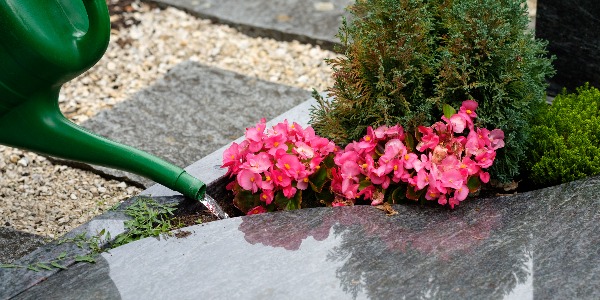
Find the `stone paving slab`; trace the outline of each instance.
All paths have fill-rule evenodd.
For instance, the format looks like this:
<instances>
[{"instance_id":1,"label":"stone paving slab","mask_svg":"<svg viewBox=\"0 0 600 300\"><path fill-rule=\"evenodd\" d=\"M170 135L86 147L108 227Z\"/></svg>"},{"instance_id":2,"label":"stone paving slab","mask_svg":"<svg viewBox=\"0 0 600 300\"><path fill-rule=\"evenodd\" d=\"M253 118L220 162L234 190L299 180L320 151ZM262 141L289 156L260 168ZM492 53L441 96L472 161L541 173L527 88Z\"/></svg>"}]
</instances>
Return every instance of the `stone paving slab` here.
<instances>
[{"instance_id":1,"label":"stone paving slab","mask_svg":"<svg viewBox=\"0 0 600 300\"><path fill-rule=\"evenodd\" d=\"M271 119L311 97L310 92L298 88L276 84L191 62L184 62L171 70L154 85L134 95L131 99L120 104L110 110L105 111L81 125L93 132L124 144L143 150L184 168L240 136L244 134L244 129L255 124L262 118ZM122 171L99 167L94 167L102 172L120 178L126 178L148 187L155 183L148 179Z\"/></svg>"},{"instance_id":2,"label":"stone paving slab","mask_svg":"<svg viewBox=\"0 0 600 300\"><path fill-rule=\"evenodd\" d=\"M458 209L428 208L412 205L394 205L399 214L390 217L371 206L308 209L235 218L184 228L192 234L184 238L155 239L150 238L131 243L102 254L99 263L80 265L54 275L14 299L37 299L41 297L61 299L94 299L101 298L144 299L395 299L399 297L449 299L599 299L600 292L600 176L522 194L462 202Z\"/></svg>"},{"instance_id":3,"label":"stone paving slab","mask_svg":"<svg viewBox=\"0 0 600 300\"><path fill-rule=\"evenodd\" d=\"M257 37L267 37L287 41L296 40L300 42L318 45L325 49L333 50L335 44L339 44L339 40L336 36L342 20L342 16L349 16L344 9L355 1L353 0L270 0L262 1L228 0L153 0L149 2L157 3L162 6L172 6L186 11L199 17L209 19L219 23L230 25L250 36Z\"/></svg>"}]
</instances>

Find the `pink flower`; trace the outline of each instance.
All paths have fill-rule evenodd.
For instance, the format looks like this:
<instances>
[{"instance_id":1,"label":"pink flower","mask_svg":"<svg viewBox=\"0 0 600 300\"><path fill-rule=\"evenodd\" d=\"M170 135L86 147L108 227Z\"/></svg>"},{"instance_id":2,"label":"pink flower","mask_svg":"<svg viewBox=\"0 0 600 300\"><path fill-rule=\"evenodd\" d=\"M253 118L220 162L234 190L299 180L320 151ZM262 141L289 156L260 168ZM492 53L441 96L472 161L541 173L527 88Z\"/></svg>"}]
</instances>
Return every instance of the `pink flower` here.
<instances>
[{"instance_id":1,"label":"pink flower","mask_svg":"<svg viewBox=\"0 0 600 300\"><path fill-rule=\"evenodd\" d=\"M286 187L291 185L291 183L292 179L284 172L280 170L273 170L272 173L272 179L274 184L279 187Z\"/></svg>"},{"instance_id":2,"label":"pink flower","mask_svg":"<svg viewBox=\"0 0 600 300\"><path fill-rule=\"evenodd\" d=\"M495 129L490 132L489 137L490 143L493 150L495 150L504 147L504 132L499 129Z\"/></svg>"},{"instance_id":3,"label":"pink flower","mask_svg":"<svg viewBox=\"0 0 600 300\"><path fill-rule=\"evenodd\" d=\"M242 156L240 154L240 148L238 144L234 142L233 142L231 146L223 152L223 164L221 168L229 167L228 173L229 172L234 173L234 174L238 172L238 168L241 163Z\"/></svg>"},{"instance_id":4,"label":"pink flower","mask_svg":"<svg viewBox=\"0 0 600 300\"><path fill-rule=\"evenodd\" d=\"M481 172L480 174L479 172L479 177L482 182L484 183L488 183L490 179L490 174L487 172Z\"/></svg>"},{"instance_id":5,"label":"pink flower","mask_svg":"<svg viewBox=\"0 0 600 300\"><path fill-rule=\"evenodd\" d=\"M451 116L449 121L452 126L452 130L456 133L461 133L464 131L465 127L467 124L467 120L463 115L459 114L455 114Z\"/></svg>"},{"instance_id":6,"label":"pink flower","mask_svg":"<svg viewBox=\"0 0 600 300\"><path fill-rule=\"evenodd\" d=\"M247 215L251 215L265 213L268 211L262 206L258 206L253 208L247 212Z\"/></svg>"},{"instance_id":7,"label":"pink flower","mask_svg":"<svg viewBox=\"0 0 600 300\"><path fill-rule=\"evenodd\" d=\"M238 173L237 178L238 183L243 189L254 192L255 193L257 192L262 182L262 178L261 175L248 170L243 169Z\"/></svg>"},{"instance_id":8,"label":"pink flower","mask_svg":"<svg viewBox=\"0 0 600 300\"><path fill-rule=\"evenodd\" d=\"M476 118L477 116L475 112L478 106L477 102L473 100L464 100L462 104L459 111L460 112L464 113L472 119Z\"/></svg>"},{"instance_id":9,"label":"pink flower","mask_svg":"<svg viewBox=\"0 0 600 300\"><path fill-rule=\"evenodd\" d=\"M283 188L283 193L286 198L290 199L294 197L296 193L297 189L290 185Z\"/></svg>"},{"instance_id":10,"label":"pink flower","mask_svg":"<svg viewBox=\"0 0 600 300\"><path fill-rule=\"evenodd\" d=\"M417 165L421 162L418 159L417 155L413 153L408 153L404 155L403 156L401 159L403 162L405 170L406 169L411 169L415 168L415 165Z\"/></svg>"},{"instance_id":11,"label":"pink flower","mask_svg":"<svg viewBox=\"0 0 600 300\"><path fill-rule=\"evenodd\" d=\"M434 149L438 144L440 140L438 135L436 135L431 127L420 126L419 125L418 130L422 135L421 140L417 146L417 150L421 152L425 151L427 149Z\"/></svg>"},{"instance_id":12,"label":"pink flower","mask_svg":"<svg viewBox=\"0 0 600 300\"><path fill-rule=\"evenodd\" d=\"M455 193L454 194L454 198L459 201L461 201L465 200L469 193L469 189L466 184L463 184L460 188L456 189Z\"/></svg>"},{"instance_id":13,"label":"pink flower","mask_svg":"<svg viewBox=\"0 0 600 300\"><path fill-rule=\"evenodd\" d=\"M269 169L272 165L271 156L265 152L261 152L255 155L249 152L246 158L246 163L242 164L241 168L251 171L254 173L260 173L265 171Z\"/></svg>"},{"instance_id":14,"label":"pink flower","mask_svg":"<svg viewBox=\"0 0 600 300\"><path fill-rule=\"evenodd\" d=\"M295 155L288 154L284 154L276 157L277 161L276 166L281 170L288 176L292 178L297 179L299 173L304 171L305 167L298 159Z\"/></svg>"},{"instance_id":15,"label":"pink flower","mask_svg":"<svg viewBox=\"0 0 600 300\"><path fill-rule=\"evenodd\" d=\"M362 138L356 145L356 148L359 153L372 151L377 145L377 140L375 136L373 129L369 126L367 129L367 135Z\"/></svg>"},{"instance_id":16,"label":"pink flower","mask_svg":"<svg viewBox=\"0 0 600 300\"><path fill-rule=\"evenodd\" d=\"M315 152L312 147L303 142L299 141L295 143L296 148L293 148L294 153L298 154L298 156L302 159L310 159L314 157L315 156Z\"/></svg>"},{"instance_id":17,"label":"pink flower","mask_svg":"<svg viewBox=\"0 0 600 300\"><path fill-rule=\"evenodd\" d=\"M454 169L453 169L442 172L441 181L442 186L449 188L456 189L458 189L463 185L464 179L463 177L458 170Z\"/></svg>"},{"instance_id":18,"label":"pink flower","mask_svg":"<svg viewBox=\"0 0 600 300\"><path fill-rule=\"evenodd\" d=\"M263 190L260 197L261 201L265 202L267 205L271 204L274 198L274 194L273 190L270 190L266 189L268 190Z\"/></svg>"},{"instance_id":19,"label":"pink flower","mask_svg":"<svg viewBox=\"0 0 600 300\"><path fill-rule=\"evenodd\" d=\"M487 151L483 152L476 156L475 160L476 160L477 165L481 167L482 168L487 168L491 166L492 165L496 155L496 151L490 150L492 151Z\"/></svg>"}]
</instances>

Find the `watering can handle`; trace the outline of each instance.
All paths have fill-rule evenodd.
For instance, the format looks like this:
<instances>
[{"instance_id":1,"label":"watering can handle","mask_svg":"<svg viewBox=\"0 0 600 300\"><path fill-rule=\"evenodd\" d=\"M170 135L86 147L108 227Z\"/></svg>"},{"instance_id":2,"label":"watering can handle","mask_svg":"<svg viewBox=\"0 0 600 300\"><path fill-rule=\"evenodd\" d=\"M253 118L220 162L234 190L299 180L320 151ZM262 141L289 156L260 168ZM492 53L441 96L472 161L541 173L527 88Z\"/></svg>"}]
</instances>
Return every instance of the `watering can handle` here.
<instances>
[{"instance_id":1,"label":"watering can handle","mask_svg":"<svg viewBox=\"0 0 600 300\"><path fill-rule=\"evenodd\" d=\"M84 0L85 9L88 15L89 24L89 28L86 34L77 41L77 45L81 55L82 55L82 62L86 62L91 63L92 66L101 58L106 50L110 36L110 20L107 7L105 0Z\"/></svg>"}]
</instances>

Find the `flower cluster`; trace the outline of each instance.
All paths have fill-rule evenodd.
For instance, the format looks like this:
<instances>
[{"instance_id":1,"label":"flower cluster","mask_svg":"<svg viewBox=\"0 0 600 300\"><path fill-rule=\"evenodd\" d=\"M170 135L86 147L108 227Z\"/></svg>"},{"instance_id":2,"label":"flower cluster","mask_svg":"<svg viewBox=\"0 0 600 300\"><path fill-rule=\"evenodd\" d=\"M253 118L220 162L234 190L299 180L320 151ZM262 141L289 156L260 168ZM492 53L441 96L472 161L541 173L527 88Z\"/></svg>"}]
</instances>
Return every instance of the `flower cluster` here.
<instances>
[{"instance_id":1,"label":"flower cluster","mask_svg":"<svg viewBox=\"0 0 600 300\"><path fill-rule=\"evenodd\" d=\"M296 123L282 122L267 130L264 118L254 127L246 129L245 140L239 144L234 143L223 153L223 167L228 167L228 174L236 179L227 186L235 194L234 205L247 214L259 213L279 209L296 209L307 203L304 196L315 198L311 204L318 203L335 206L353 205L359 199L369 201L371 205L379 205L385 202L395 203L403 199L418 200L435 200L442 205L448 204L452 209L491 178L485 170L491 166L496 156L496 150L504 146L504 132L498 129L490 130L475 127L477 103L471 99L463 102L458 112L445 104L442 120L428 127L420 125L414 135L406 132L400 125L380 127L376 129L369 127L364 137L347 145L344 150L337 150L334 144L327 139L317 136L311 127L303 128ZM305 190L313 191L302 195Z\"/></svg>"},{"instance_id":2,"label":"flower cluster","mask_svg":"<svg viewBox=\"0 0 600 300\"><path fill-rule=\"evenodd\" d=\"M256 126L246 129L245 138L240 144L234 142L223 154L223 167L227 167L229 175L237 179L226 187L236 193L235 205L241 210L248 214L259 213L278 207L283 209L300 208L301 197L299 191L306 190L310 184L313 189L320 190L323 186L323 181L312 177L321 169L321 165L327 156L335 150L335 145L327 139L317 136L311 127L303 128L298 123L288 124L287 120L278 124L267 130L265 121L263 118ZM294 203L285 200L294 198L300 199ZM274 199L282 199L281 203L274 203ZM323 175L319 178L325 179Z\"/></svg>"},{"instance_id":3,"label":"flower cluster","mask_svg":"<svg viewBox=\"0 0 600 300\"><path fill-rule=\"evenodd\" d=\"M470 100L463 102L459 112L454 111L450 106L445 107L446 115L438 122L429 127L420 126L416 135L418 143L416 146L411 135L406 135L401 126L381 127L374 130L369 127L366 135L360 141L349 144L344 151L336 153L335 162L340 171L333 170L331 187L337 196L334 205L348 205L361 196L366 200L370 200L372 205L379 205L386 199L396 200L405 197L416 201L422 197L428 200L437 200L440 205L448 204L452 208L467 197L469 193L477 190L482 182L487 183L491 175L483 170L492 165L496 155L495 150L504 146L504 134L500 129L489 130L475 127L473 121L476 116L477 102Z\"/></svg>"}]
</instances>

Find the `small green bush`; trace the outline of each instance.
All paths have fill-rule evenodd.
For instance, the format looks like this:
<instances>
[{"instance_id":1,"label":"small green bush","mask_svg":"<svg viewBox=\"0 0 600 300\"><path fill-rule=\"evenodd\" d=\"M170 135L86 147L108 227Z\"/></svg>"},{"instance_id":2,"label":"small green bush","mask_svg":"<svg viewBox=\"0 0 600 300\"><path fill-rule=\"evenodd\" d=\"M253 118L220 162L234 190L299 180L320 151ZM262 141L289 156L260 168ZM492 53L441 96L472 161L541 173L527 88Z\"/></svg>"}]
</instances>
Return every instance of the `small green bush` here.
<instances>
[{"instance_id":1,"label":"small green bush","mask_svg":"<svg viewBox=\"0 0 600 300\"><path fill-rule=\"evenodd\" d=\"M528 161L530 172L530 178L535 184L544 186L567 182L589 176L600 174L600 91L587 84L577 89L576 93L567 94L566 89L554 99L553 103L538 116L532 129L531 148Z\"/></svg>"},{"instance_id":2,"label":"small green bush","mask_svg":"<svg viewBox=\"0 0 600 300\"><path fill-rule=\"evenodd\" d=\"M374 126L400 124L411 132L419 125L429 125L441 115L444 103L458 108L463 100L472 99L479 103L477 127L500 128L506 133L506 147L499 151L494 165L490 170L492 177L503 182L509 182L519 174L520 164L525 158L531 118L537 109L542 106L545 99L546 78L554 73L545 49L546 43L536 39L527 31L528 19L524 0L359 0L348 9L353 16L350 22L344 21L338 35L343 46L338 50L345 55L328 61L334 71L334 86L328 90L334 98L330 103L319 98L319 106L312 109L311 122L317 133L342 145L363 136L367 126Z\"/></svg>"}]
</instances>

